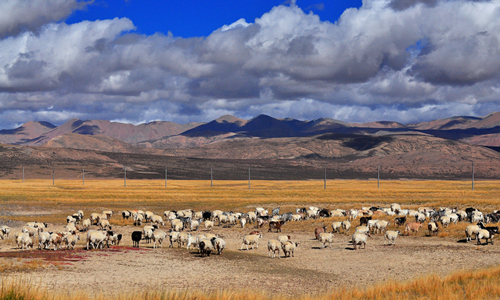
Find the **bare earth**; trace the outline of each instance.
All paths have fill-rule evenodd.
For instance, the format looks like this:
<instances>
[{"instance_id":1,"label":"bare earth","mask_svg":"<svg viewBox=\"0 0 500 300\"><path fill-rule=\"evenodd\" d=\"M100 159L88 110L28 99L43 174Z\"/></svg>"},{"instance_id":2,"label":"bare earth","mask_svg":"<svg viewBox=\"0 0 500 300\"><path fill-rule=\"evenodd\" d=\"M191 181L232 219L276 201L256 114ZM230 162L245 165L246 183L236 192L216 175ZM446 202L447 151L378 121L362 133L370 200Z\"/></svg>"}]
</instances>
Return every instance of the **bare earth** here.
<instances>
[{"instance_id":1,"label":"bare earth","mask_svg":"<svg viewBox=\"0 0 500 300\"><path fill-rule=\"evenodd\" d=\"M247 228L217 228L212 232L222 234L227 244L226 250L221 256L215 255L201 258L196 251L168 247L169 242L165 241L162 248L156 249L142 241L139 249L131 247L130 232L143 229L131 226L115 227L116 231L124 235L121 246L103 250L83 250L84 242L80 241L76 251L21 251L15 248L13 235L21 229L14 227L9 239L0 241L0 265L6 263L21 264L33 259L61 253L62 258L44 260L44 267L29 271L7 272L7 276L27 278L43 286L70 293L80 291L90 295L114 295L142 291L152 288L183 290L217 290L221 289L263 291L270 295L275 293L298 296L304 294L321 294L333 289L368 286L391 279L402 281L433 273L443 275L462 269L473 269L500 264L499 245L477 246L474 242L462 243L454 239L431 237L399 237L395 246L384 246L383 236L379 235L370 237L366 249L354 251L349 242L350 236L336 234L333 248L321 248L311 232L292 233L292 240L300 243L294 258L268 259L267 241L282 234L265 232L258 249L239 251L242 236L254 229L247 225ZM32 257L19 259L20 255ZM61 225L49 229L58 230ZM284 226L283 234L289 234ZM86 234L82 233L80 238L85 239Z\"/></svg>"}]
</instances>

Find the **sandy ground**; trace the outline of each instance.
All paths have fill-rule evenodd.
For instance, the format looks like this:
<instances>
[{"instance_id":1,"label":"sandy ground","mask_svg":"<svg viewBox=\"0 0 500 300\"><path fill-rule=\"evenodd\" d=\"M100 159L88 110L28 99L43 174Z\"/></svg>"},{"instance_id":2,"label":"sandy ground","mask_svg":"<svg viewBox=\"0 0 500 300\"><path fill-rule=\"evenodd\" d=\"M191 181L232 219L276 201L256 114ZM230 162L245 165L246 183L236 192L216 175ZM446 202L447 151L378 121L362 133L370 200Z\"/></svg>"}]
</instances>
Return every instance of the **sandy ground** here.
<instances>
[{"instance_id":1,"label":"sandy ground","mask_svg":"<svg viewBox=\"0 0 500 300\"><path fill-rule=\"evenodd\" d=\"M120 294L147 289L206 290L228 289L235 290L253 290L292 295L324 293L332 289L369 286L389 279L406 280L432 273L443 275L462 269L473 269L500 264L500 245L477 246L475 242L462 243L454 239L431 237L399 237L395 246L384 246L383 235L369 237L366 249L356 250L348 243L350 236L336 235L332 248L322 248L311 232L292 233L292 240L300 244L294 256L290 258L273 259L268 257L267 241L282 234L265 232L258 249L239 251L242 237L254 228L217 228L212 232L222 234L227 244L226 252L201 258L196 251L169 247L167 240L160 249L152 249L152 245L142 241L139 249L131 247L130 233L140 228L131 226L114 228L125 236L120 246L102 250L83 251L84 242L80 241L75 251L60 250L56 251L22 251L15 249L14 235L21 227L14 227L9 240L0 240L0 264L22 264L34 259L44 259L43 267L27 271L8 271L3 275L27 278L43 286L70 293L80 291L91 295L106 294ZM289 234L284 226L283 234ZM52 229L60 229L61 224ZM81 233L83 240L86 235Z\"/></svg>"}]
</instances>

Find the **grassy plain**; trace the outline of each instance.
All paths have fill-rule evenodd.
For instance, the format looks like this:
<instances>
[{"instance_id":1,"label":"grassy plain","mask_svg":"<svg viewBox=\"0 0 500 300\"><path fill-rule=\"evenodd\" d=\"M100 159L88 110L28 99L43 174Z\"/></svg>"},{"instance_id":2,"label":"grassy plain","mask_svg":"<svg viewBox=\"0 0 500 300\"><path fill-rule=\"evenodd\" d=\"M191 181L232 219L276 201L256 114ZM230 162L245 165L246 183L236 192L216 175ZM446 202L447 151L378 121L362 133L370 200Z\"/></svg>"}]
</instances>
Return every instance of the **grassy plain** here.
<instances>
[{"instance_id":1,"label":"grassy plain","mask_svg":"<svg viewBox=\"0 0 500 300\"><path fill-rule=\"evenodd\" d=\"M443 278L435 275L431 275L419 278L406 282L400 282L392 281L364 289L341 289L337 291L314 297L314 299L340 299L344 300L361 299L438 299L442 300L461 299L500 299L500 267L492 267L484 270L468 271L459 271ZM226 300L240 300L244 299L257 300L274 299L278 300L291 298L278 295L269 295L252 291L233 291L203 292L190 291L180 292L171 292L161 289L156 290L140 291L130 294L119 295L113 299L120 300L136 299L155 300L175 300L182 299L213 300L217 299ZM50 292L27 280L20 279L16 280L0 279L0 300L16 300L27 299L40 300L44 299L67 300L110 299L106 296L90 298L84 294L75 293L71 295L54 292ZM301 296L296 299L311 299L311 296Z\"/></svg>"}]
</instances>

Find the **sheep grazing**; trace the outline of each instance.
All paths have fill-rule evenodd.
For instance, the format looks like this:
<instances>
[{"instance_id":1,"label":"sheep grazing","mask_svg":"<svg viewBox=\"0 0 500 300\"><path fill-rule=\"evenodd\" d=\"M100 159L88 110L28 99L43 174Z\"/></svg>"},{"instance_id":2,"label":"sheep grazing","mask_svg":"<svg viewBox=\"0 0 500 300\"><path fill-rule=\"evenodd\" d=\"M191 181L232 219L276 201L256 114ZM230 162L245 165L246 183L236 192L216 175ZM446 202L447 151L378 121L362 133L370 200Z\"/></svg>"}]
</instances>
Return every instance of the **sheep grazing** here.
<instances>
[{"instance_id":1,"label":"sheep grazing","mask_svg":"<svg viewBox=\"0 0 500 300\"><path fill-rule=\"evenodd\" d=\"M477 225L468 225L465 230L466 238L466 242L469 242L472 238L472 237L474 234L477 239L477 236L478 232L482 229Z\"/></svg>"},{"instance_id":2,"label":"sheep grazing","mask_svg":"<svg viewBox=\"0 0 500 300\"><path fill-rule=\"evenodd\" d=\"M65 236L63 234L59 233L52 233L49 241L51 243L49 244L54 246L54 250L58 250L57 249L59 245L59 248L62 242L62 238Z\"/></svg>"},{"instance_id":3,"label":"sheep grazing","mask_svg":"<svg viewBox=\"0 0 500 300\"><path fill-rule=\"evenodd\" d=\"M316 241L319 237L320 232L321 233L325 233L327 229L327 226L322 226L324 227L319 227L315 228L314 232L315 236Z\"/></svg>"},{"instance_id":4,"label":"sheep grazing","mask_svg":"<svg viewBox=\"0 0 500 300\"><path fill-rule=\"evenodd\" d=\"M122 212L122 216L124 220L127 219L129 219L131 215L131 212L127 210L123 211Z\"/></svg>"},{"instance_id":5,"label":"sheep grazing","mask_svg":"<svg viewBox=\"0 0 500 300\"><path fill-rule=\"evenodd\" d=\"M200 225L201 219L199 220L194 219L196 220L192 220L190 226L190 231L198 231Z\"/></svg>"},{"instance_id":6,"label":"sheep grazing","mask_svg":"<svg viewBox=\"0 0 500 300\"><path fill-rule=\"evenodd\" d=\"M342 222L342 227L344 231L344 234L347 235L351 227L351 223L347 220L346 220Z\"/></svg>"},{"instance_id":7,"label":"sheep grazing","mask_svg":"<svg viewBox=\"0 0 500 300\"><path fill-rule=\"evenodd\" d=\"M365 225L367 225L369 220L372 220L372 217L361 217L360 220L360 226Z\"/></svg>"},{"instance_id":8,"label":"sheep grazing","mask_svg":"<svg viewBox=\"0 0 500 300\"><path fill-rule=\"evenodd\" d=\"M71 249L75 249L75 246L78 240L79 242L80 238L79 236L75 234L70 234L72 235L67 235L63 237L62 242L66 244L66 248L67 250L71 248Z\"/></svg>"},{"instance_id":9,"label":"sheep grazing","mask_svg":"<svg viewBox=\"0 0 500 300\"><path fill-rule=\"evenodd\" d=\"M100 248L102 250L105 241L107 241L109 234L109 232L105 231L89 231L87 235L87 250Z\"/></svg>"},{"instance_id":10,"label":"sheep grazing","mask_svg":"<svg viewBox=\"0 0 500 300\"><path fill-rule=\"evenodd\" d=\"M214 223L215 222L207 220L205 221L204 222L205 230L210 231L213 229Z\"/></svg>"},{"instance_id":11,"label":"sheep grazing","mask_svg":"<svg viewBox=\"0 0 500 300\"><path fill-rule=\"evenodd\" d=\"M385 233L384 240L384 244L385 246L386 242L392 243L392 245L395 245L395 242L398 236L401 235L400 231L386 231Z\"/></svg>"},{"instance_id":12,"label":"sheep grazing","mask_svg":"<svg viewBox=\"0 0 500 300\"><path fill-rule=\"evenodd\" d=\"M415 214L415 221L419 223L421 223L425 222L426 216L422 213L419 213Z\"/></svg>"},{"instance_id":13,"label":"sheep grazing","mask_svg":"<svg viewBox=\"0 0 500 300\"><path fill-rule=\"evenodd\" d=\"M106 215L106 219L108 220L111 219L112 215L113 215L113 211L109 210L105 211L104 210L102 214L105 215Z\"/></svg>"},{"instance_id":14,"label":"sheep grazing","mask_svg":"<svg viewBox=\"0 0 500 300\"><path fill-rule=\"evenodd\" d=\"M257 249L258 247L258 243L260 238L262 238L262 235L260 234L257 235L248 235L244 236L242 245L241 246L240 250L243 250L243 246L246 245L246 249L249 250L248 246L251 245L253 250L255 244Z\"/></svg>"},{"instance_id":15,"label":"sheep grazing","mask_svg":"<svg viewBox=\"0 0 500 300\"><path fill-rule=\"evenodd\" d=\"M300 221L302 218L303 217L299 214L293 214L292 217L292 221L297 222L295 221Z\"/></svg>"},{"instance_id":16,"label":"sheep grazing","mask_svg":"<svg viewBox=\"0 0 500 300\"><path fill-rule=\"evenodd\" d=\"M91 213L90 218L92 226L93 225L97 225L98 221L99 215L98 213Z\"/></svg>"},{"instance_id":17,"label":"sheep grazing","mask_svg":"<svg viewBox=\"0 0 500 300\"><path fill-rule=\"evenodd\" d=\"M211 239L212 244L215 250L217 250L218 255L221 255L223 251L225 248L226 243L225 242L222 238L217 238L215 237Z\"/></svg>"},{"instance_id":18,"label":"sheep grazing","mask_svg":"<svg viewBox=\"0 0 500 300\"><path fill-rule=\"evenodd\" d=\"M32 238L28 235L24 235L21 240L22 248L24 250L29 250L29 248L33 249L33 242Z\"/></svg>"},{"instance_id":19,"label":"sheep grazing","mask_svg":"<svg viewBox=\"0 0 500 300\"><path fill-rule=\"evenodd\" d=\"M200 252L202 257L206 256L210 256L211 253L214 249L212 242L208 239L202 239L199 243Z\"/></svg>"},{"instance_id":20,"label":"sheep grazing","mask_svg":"<svg viewBox=\"0 0 500 300\"><path fill-rule=\"evenodd\" d=\"M370 220L368 221L366 226L369 230L371 232L375 232L376 227L376 223L379 221L376 219L374 220Z\"/></svg>"},{"instance_id":21,"label":"sheep grazing","mask_svg":"<svg viewBox=\"0 0 500 300\"><path fill-rule=\"evenodd\" d=\"M76 225L77 219L72 216L67 216L67 223L75 223Z\"/></svg>"},{"instance_id":22,"label":"sheep grazing","mask_svg":"<svg viewBox=\"0 0 500 300\"><path fill-rule=\"evenodd\" d=\"M11 230L10 227L4 225L0 227L0 239L3 239L8 238L9 234Z\"/></svg>"},{"instance_id":23,"label":"sheep grazing","mask_svg":"<svg viewBox=\"0 0 500 300\"><path fill-rule=\"evenodd\" d=\"M283 243L277 240L269 240L268 243L268 257L271 257L271 251L272 253L272 258L275 258L276 256L276 252L278 252L278 258L280 258L280 254L279 252L282 244Z\"/></svg>"},{"instance_id":24,"label":"sheep grazing","mask_svg":"<svg viewBox=\"0 0 500 300\"><path fill-rule=\"evenodd\" d=\"M448 216L444 216L440 218L442 219L440 220L443 227L443 228L447 228L451 221L450 217Z\"/></svg>"},{"instance_id":25,"label":"sheep grazing","mask_svg":"<svg viewBox=\"0 0 500 300\"><path fill-rule=\"evenodd\" d=\"M157 227L153 225L154 226L145 226L143 229L143 234L145 239L147 243L151 243L150 242L153 237L154 232L157 228Z\"/></svg>"},{"instance_id":26,"label":"sheep grazing","mask_svg":"<svg viewBox=\"0 0 500 300\"><path fill-rule=\"evenodd\" d=\"M437 223L435 222L429 222L428 225L429 235L437 235L439 230L439 227Z\"/></svg>"},{"instance_id":27,"label":"sheep grazing","mask_svg":"<svg viewBox=\"0 0 500 300\"><path fill-rule=\"evenodd\" d=\"M364 226L360 226L356 227L355 233L360 233L367 234L368 236L370 235L370 231L368 227Z\"/></svg>"},{"instance_id":28,"label":"sheep grazing","mask_svg":"<svg viewBox=\"0 0 500 300\"><path fill-rule=\"evenodd\" d=\"M284 243L291 240L291 237L289 236L280 236L279 235L278 240L280 243Z\"/></svg>"},{"instance_id":29,"label":"sheep grazing","mask_svg":"<svg viewBox=\"0 0 500 300\"><path fill-rule=\"evenodd\" d=\"M298 247L299 243L296 243L294 242L289 241L283 244L282 245L282 250L286 258L287 257L294 257L294 252L297 247Z\"/></svg>"},{"instance_id":30,"label":"sheep grazing","mask_svg":"<svg viewBox=\"0 0 500 300\"><path fill-rule=\"evenodd\" d=\"M276 232L281 232L281 228L285 223L286 225L285 221L273 221L269 222L269 228L268 232L272 232L271 231L274 227L276 230ZM326 226L325 228L325 233L326 231Z\"/></svg>"},{"instance_id":31,"label":"sheep grazing","mask_svg":"<svg viewBox=\"0 0 500 300\"><path fill-rule=\"evenodd\" d=\"M241 226L241 228L244 228L246 223L247 223L247 219L244 217L243 217L239 219L239 223Z\"/></svg>"},{"instance_id":32,"label":"sheep grazing","mask_svg":"<svg viewBox=\"0 0 500 300\"><path fill-rule=\"evenodd\" d=\"M39 242L38 248L39 250L46 249L49 247L51 234L53 234L50 232L42 232L40 233L38 238Z\"/></svg>"},{"instance_id":33,"label":"sheep grazing","mask_svg":"<svg viewBox=\"0 0 500 300\"><path fill-rule=\"evenodd\" d=\"M84 231L86 231L90 228L91 224L91 220L90 219L86 219L82 221L82 227Z\"/></svg>"},{"instance_id":34,"label":"sheep grazing","mask_svg":"<svg viewBox=\"0 0 500 300\"><path fill-rule=\"evenodd\" d=\"M144 221L144 216L142 214L136 213L138 214L133 215L134 222L134 226L142 226L142 222Z\"/></svg>"},{"instance_id":35,"label":"sheep grazing","mask_svg":"<svg viewBox=\"0 0 500 300\"><path fill-rule=\"evenodd\" d=\"M181 247L187 245L189 237L191 234L190 233L182 232L180 233L179 233L177 241L178 243L178 247Z\"/></svg>"},{"instance_id":36,"label":"sheep grazing","mask_svg":"<svg viewBox=\"0 0 500 300\"><path fill-rule=\"evenodd\" d=\"M29 238L29 234L26 232L20 232L15 235L16 245L17 243L17 248L21 248L22 246L22 241L27 235Z\"/></svg>"},{"instance_id":37,"label":"sheep grazing","mask_svg":"<svg viewBox=\"0 0 500 300\"><path fill-rule=\"evenodd\" d=\"M191 246L192 247L195 249L197 249L199 245L199 240L203 239L201 238L205 238L207 237L203 235L199 235L197 236L189 236L188 239L186 247L187 250L189 250Z\"/></svg>"},{"instance_id":38,"label":"sheep grazing","mask_svg":"<svg viewBox=\"0 0 500 300\"><path fill-rule=\"evenodd\" d=\"M167 237L167 233L161 230L155 230L153 236L153 241L154 243L153 248L156 248L156 243L158 242L161 248L163 242L166 238Z\"/></svg>"},{"instance_id":39,"label":"sheep grazing","mask_svg":"<svg viewBox=\"0 0 500 300\"><path fill-rule=\"evenodd\" d=\"M178 242L178 240L180 232L173 231L169 233L169 239L170 243L169 247L173 248L173 244L174 242Z\"/></svg>"},{"instance_id":40,"label":"sheep grazing","mask_svg":"<svg viewBox=\"0 0 500 300\"><path fill-rule=\"evenodd\" d=\"M485 245L489 244L488 243L488 238L493 246L493 241L494 235L493 231L488 230L484 229L480 229L476 236L478 246L480 244L482 244L480 239L485 239Z\"/></svg>"},{"instance_id":41,"label":"sheep grazing","mask_svg":"<svg viewBox=\"0 0 500 300\"><path fill-rule=\"evenodd\" d=\"M389 227L390 223L390 222L384 220L380 220L376 222L375 226L377 234L385 232L388 225Z\"/></svg>"},{"instance_id":42,"label":"sheep grazing","mask_svg":"<svg viewBox=\"0 0 500 300\"><path fill-rule=\"evenodd\" d=\"M407 223L405 227L405 231L404 234L407 235L411 235L411 233L413 233L417 234L420 227L424 226L423 225L422 223L414 222L410 222L412 223Z\"/></svg>"},{"instance_id":43,"label":"sheep grazing","mask_svg":"<svg viewBox=\"0 0 500 300\"><path fill-rule=\"evenodd\" d=\"M360 249L362 244L363 245L363 249L366 249L366 245L368 234L369 233L355 232L352 237L352 241L354 248L354 250L357 250L357 246L359 246Z\"/></svg>"},{"instance_id":44,"label":"sheep grazing","mask_svg":"<svg viewBox=\"0 0 500 300\"><path fill-rule=\"evenodd\" d=\"M407 220L407 216L405 215L406 216L402 217L395 218L395 224L397 227L402 226L404 226Z\"/></svg>"},{"instance_id":45,"label":"sheep grazing","mask_svg":"<svg viewBox=\"0 0 500 300\"><path fill-rule=\"evenodd\" d=\"M342 228L342 222L333 222L332 225L332 232L335 233L340 233L340 229Z\"/></svg>"},{"instance_id":46,"label":"sheep grazing","mask_svg":"<svg viewBox=\"0 0 500 300\"><path fill-rule=\"evenodd\" d=\"M132 232L131 238L133 242L133 247L139 247L140 240L142 239L142 232L140 231L136 231Z\"/></svg>"},{"instance_id":47,"label":"sheep grazing","mask_svg":"<svg viewBox=\"0 0 500 300\"><path fill-rule=\"evenodd\" d=\"M110 231L112 228L108 220L102 219L100 219L98 223L98 226L101 227L101 230L105 230L107 227Z\"/></svg>"},{"instance_id":48,"label":"sheep grazing","mask_svg":"<svg viewBox=\"0 0 500 300\"><path fill-rule=\"evenodd\" d=\"M109 249L109 244L118 246L122 238L122 234L113 233L112 231L109 231L108 234L109 235L107 241L107 246Z\"/></svg>"},{"instance_id":49,"label":"sheep grazing","mask_svg":"<svg viewBox=\"0 0 500 300\"><path fill-rule=\"evenodd\" d=\"M333 236L335 236L331 233L320 233L319 238L319 242L322 243L324 248L326 248L326 243L329 243L329 247L332 248Z\"/></svg>"}]
</instances>

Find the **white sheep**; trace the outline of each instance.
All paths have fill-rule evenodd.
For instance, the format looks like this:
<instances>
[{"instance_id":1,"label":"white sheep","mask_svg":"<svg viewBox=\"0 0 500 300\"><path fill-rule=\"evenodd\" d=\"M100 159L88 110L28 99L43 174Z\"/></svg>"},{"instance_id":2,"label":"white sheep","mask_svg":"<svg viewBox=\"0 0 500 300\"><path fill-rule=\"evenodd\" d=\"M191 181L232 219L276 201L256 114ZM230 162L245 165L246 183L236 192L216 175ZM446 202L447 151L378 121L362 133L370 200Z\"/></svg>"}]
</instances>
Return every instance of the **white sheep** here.
<instances>
[{"instance_id":1,"label":"white sheep","mask_svg":"<svg viewBox=\"0 0 500 300\"><path fill-rule=\"evenodd\" d=\"M342 222L333 222L332 225L332 232L336 233L339 232L340 234L340 230L342 227Z\"/></svg>"},{"instance_id":2,"label":"white sheep","mask_svg":"<svg viewBox=\"0 0 500 300\"><path fill-rule=\"evenodd\" d=\"M241 228L245 228L245 223L246 225L247 219L244 217L243 217L239 219L239 223L241 226Z\"/></svg>"},{"instance_id":3,"label":"white sheep","mask_svg":"<svg viewBox=\"0 0 500 300\"><path fill-rule=\"evenodd\" d=\"M450 223L450 221L451 221L449 216L445 216L441 217L441 220L440 220L443 227L443 228L447 228Z\"/></svg>"},{"instance_id":4,"label":"white sheep","mask_svg":"<svg viewBox=\"0 0 500 300\"><path fill-rule=\"evenodd\" d=\"M80 220L82 220L84 216L84 212L82 210L78 210L77 212L78 216L79 214Z\"/></svg>"},{"instance_id":5,"label":"white sheep","mask_svg":"<svg viewBox=\"0 0 500 300\"><path fill-rule=\"evenodd\" d=\"M477 225L468 225L465 230L466 238L466 242L469 242L472 238L473 235L475 235L477 239L477 236L478 232L482 229Z\"/></svg>"},{"instance_id":6,"label":"white sheep","mask_svg":"<svg viewBox=\"0 0 500 300\"><path fill-rule=\"evenodd\" d=\"M125 219L129 219L131 216L131 212L127 210L123 210L121 214L122 214L122 217L125 221Z\"/></svg>"},{"instance_id":7,"label":"white sheep","mask_svg":"<svg viewBox=\"0 0 500 300\"><path fill-rule=\"evenodd\" d=\"M190 231L198 231L200 224L200 220L193 219L191 222L190 227Z\"/></svg>"},{"instance_id":8,"label":"white sheep","mask_svg":"<svg viewBox=\"0 0 500 300\"><path fill-rule=\"evenodd\" d=\"M78 230L75 225L74 223L68 223L66 227L65 226L65 231L70 232L73 234L75 234Z\"/></svg>"},{"instance_id":9,"label":"white sheep","mask_svg":"<svg viewBox=\"0 0 500 300\"><path fill-rule=\"evenodd\" d=\"M59 248L62 242L62 239L64 235L61 233L52 233L50 237L49 243L54 246L54 250L58 250L57 249L59 245Z\"/></svg>"},{"instance_id":10,"label":"white sheep","mask_svg":"<svg viewBox=\"0 0 500 300\"><path fill-rule=\"evenodd\" d=\"M369 233L355 232L352 237L352 242L354 246L354 250L358 250L357 249L358 244L360 247L359 247L360 249L363 244L363 248L366 249L366 245L368 234Z\"/></svg>"},{"instance_id":11,"label":"white sheep","mask_svg":"<svg viewBox=\"0 0 500 300\"><path fill-rule=\"evenodd\" d=\"M156 248L156 242L158 242L161 248L163 242L166 238L167 237L167 233L162 230L155 230L153 236L153 241L154 243L153 248Z\"/></svg>"},{"instance_id":12,"label":"white sheep","mask_svg":"<svg viewBox=\"0 0 500 300\"><path fill-rule=\"evenodd\" d=\"M219 256L220 255L221 255L223 251L224 250L226 245L225 241L221 238L214 238L212 239L211 240L212 244L215 250L217 250Z\"/></svg>"},{"instance_id":13,"label":"white sheep","mask_svg":"<svg viewBox=\"0 0 500 300\"><path fill-rule=\"evenodd\" d=\"M205 221L204 222L205 230L210 231L213 229L214 223L215 222L207 220Z\"/></svg>"},{"instance_id":14,"label":"white sheep","mask_svg":"<svg viewBox=\"0 0 500 300\"><path fill-rule=\"evenodd\" d=\"M494 235L493 233L485 229L480 229L476 236L478 245L481 244L481 239L485 239L485 243L487 246L488 242L488 238L493 246L493 241Z\"/></svg>"},{"instance_id":15,"label":"white sheep","mask_svg":"<svg viewBox=\"0 0 500 300\"><path fill-rule=\"evenodd\" d=\"M29 248L33 248L33 242L32 238L28 235L23 235L21 241L23 251L24 250L28 250Z\"/></svg>"},{"instance_id":16,"label":"white sheep","mask_svg":"<svg viewBox=\"0 0 500 300\"><path fill-rule=\"evenodd\" d=\"M370 232L369 228L366 226L358 226L357 228L356 226L355 233L358 233L369 234Z\"/></svg>"},{"instance_id":17,"label":"white sheep","mask_svg":"<svg viewBox=\"0 0 500 300\"><path fill-rule=\"evenodd\" d=\"M72 223L76 224L77 220L77 219L72 216L67 216L67 223Z\"/></svg>"},{"instance_id":18,"label":"white sheep","mask_svg":"<svg viewBox=\"0 0 500 300\"><path fill-rule=\"evenodd\" d=\"M290 253L293 258L294 256L294 252L297 247L298 247L299 243L296 243L294 242L289 241L283 244L282 245L282 250L285 256L286 257L290 257Z\"/></svg>"},{"instance_id":19,"label":"white sheep","mask_svg":"<svg viewBox=\"0 0 500 300\"><path fill-rule=\"evenodd\" d=\"M187 246L188 240L191 235L190 233L182 232L180 233L179 233L177 241L178 243L178 247Z\"/></svg>"},{"instance_id":20,"label":"white sheep","mask_svg":"<svg viewBox=\"0 0 500 300\"><path fill-rule=\"evenodd\" d=\"M374 219L376 220L368 220L366 227L368 228L370 232L375 232L376 227L376 223L380 220Z\"/></svg>"},{"instance_id":21,"label":"white sheep","mask_svg":"<svg viewBox=\"0 0 500 300\"><path fill-rule=\"evenodd\" d=\"M268 257L271 257L271 251L272 253L272 258L275 258L276 254L277 251L278 253L278 258L280 258L280 254L279 252L282 244L280 241L276 240L269 240L268 243Z\"/></svg>"},{"instance_id":22,"label":"white sheep","mask_svg":"<svg viewBox=\"0 0 500 300\"><path fill-rule=\"evenodd\" d=\"M92 225L97 225L98 220L99 218L99 214L97 213L91 213L90 217L89 218L91 221Z\"/></svg>"},{"instance_id":23,"label":"white sheep","mask_svg":"<svg viewBox=\"0 0 500 300\"><path fill-rule=\"evenodd\" d=\"M421 223L425 222L426 218L426 216L422 213L417 213L416 215L415 213L415 218L416 222Z\"/></svg>"},{"instance_id":24,"label":"white sheep","mask_svg":"<svg viewBox=\"0 0 500 300\"><path fill-rule=\"evenodd\" d=\"M302 216L298 214L293 214L292 217L292 221L300 221L302 218Z\"/></svg>"},{"instance_id":25,"label":"white sheep","mask_svg":"<svg viewBox=\"0 0 500 300\"><path fill-rule=\"evenodd\" d=\"M78 235L74 234L72 234L64 236L62 241L65 243L66 243L67 249L75 249L75 246L78 240L80 240L80 238Z\"/></svg>"},{"instance_id":26,"label":"white sheep","mask_svg":"<svg viewBox=\"0 0 500 300\"><path fill-rule=\"evenodd\" d=\"M198 243L201 238L205 238L207 237L203 235L200 235L196 236L189 236L188 239L186 249L190 249L190 247L193 247L194 249L198 249Z\"/></svg>"},{"instance_id":27,"label":"white sheep","mask_svg":"<svg viewBox=\"0 0 500 300\"><path fill-rule=\"evenodd\" d=\"M320 243L322 243L324 248L326 248L326 243L329 243L330 248L332 248L333 236L335 236L331 233L320 233L318 239Z\"/></svg>"},{"instance_id":28,"label":"white sheep","mask_svg":"<svg viewBox=\"0 0 500 300\"><path fill-rule=\"evenodd\" d=\"M151 221L153 216L155 215L154 213L150 211L146 211L144 215L145 219L145 222L147 222Z\"/></svg>"},{"instance_id":29,"label":"white sheep","mask_svg":"<svg viewBox=\"0 0 500 300\"><path fill-rule=\"evenodd\" d=\"M438 224L435 222L429 222L428 225L429 235L433 235L431 234L437 235L437 234L439 230Z\"/></svg>"},{"instance_id":30,"label":"white sheep","mask_svg":"<svg viewBox=\"0 0 500 300\"><path fill-rule=\"evenodd\" d=\"M178 239L180 232L172 231L169 234L169 239L170 243L169 247L172 247L173 249L173 243L178 241Z\"/></svg>"},{"instance_id":31,"label":"white sheep","mask_svg":"<svg viewBox=\"0 0 500 300\"><path fill-rule=\"evenodd\" d=\"M450 222L453 222L454 224L458 224L457 223L459 219L459 218L458 214L454 213L450 214L447 216L450 218Z\"/></svg>"},{"instance_id":32,"label":"white sheep","mask_svg":"<svg viewBox=\"0 0 500 300\"><path fill-rule=\"evenodd\" d=\"M386 242L392 243L392 245L395 245L395 242L398 236L401 235L400 231L386 231L385 234L384 240L384 244L385 246Z\"/></svg>"},{"instance_id":33,"label":"white sheep","mask_svg":"<svg viewBox=\"0 0 500 300\"><path fill-rule=\"evenodd\" d=\"M108 232L107 245L108 249L109 247L109 243L111 243L111 245L118 245L122 238L122 234Z\"/></svg>"},{"instance_id":34,"label":"white sheep","mask_svg":"<svg viewBox=\"0 0 500 300\"><path fill-rule=\"evenodd\" d=\"M1 239L8 238L9 234L11 230L9 226L4 225L0 227L0 237Z\"/></svg>"},{"instance_id":35,"label":"white sheep","mask_svg":"<svg viewBox=\"0 0 500 300\"><path fill-rule=\"evenodd\" d=\"M21 248L22 247L22 243L23 237L24 239L27 235L29 238L29 234L26 232L20 232L15 235L16 245L17 243L17 248Z\"/></svg>"},{"instance_id":36,"label":"white sheep","mask_svg":"<svg viewBox=\"0 0 500 300\"><path fill-rule=\"evenodd\" d=\"M290 240L291 237L289 236L283 235L285 236L279 236L278 239L279 242L284 243Z\"/></svg>"},{"instance_id":37,"label":"white sheep","mask_svg":"<svg viewBox=\"0 0 500 300\"><path fill-rule=\"evenodd\" d=\"M87 233L87 248L88 250L92 248L95 249L99 248L102 249L105 241L107 241L108 236L108 232L104 231L96 231L92 230Z\"/></svg>"},{"instance_id":38,"label":"white sheep","mask_svg":"<svg viewBox=\"0 0 500 300\"><path fill-rule=\"evenodd\" d=\"M378 220L375 224L375 226L377 234L380 232L383 233L390 224L390 222L383 220Z\"/></svg>"},{"instance_id":39,"label":"white sheep","mask_svg":"<svg viewBox=\"0 0 500 300\"><path fill-rule=\"evenodd\" d=\"M475 223L479 222L484 221L484 217L482 213L483 212L478 211L474 211L472 214L472 218L471 222L474 223Z\"/></svg>"},{"instance_id":40,"label":"white sheep","mask_svg":"<svg viewBox=\"0 0 500 300\"><path fill-rule=\"evenodd\" d=\"M91 220L89 219L85 219L84 221L83 219L82 226L85 231L86 231L90 228L91 224Z\"/></svg>"},{"instance_id":41,"label":"white sheep","mask_svg":"<svg viewBox=\"0 0 500 300\"><path fill-rule=\"evenodd\" d=\"M51 234L50 232L42 232L40 233L38 238L39 242L39 247L38 245L39 250L46 249L49 247Z\"/></svg>"},{"instance_id":42,"label":"white sheep","mask_svg":"<svg viewBox=\"0 0 500 300\"><path fill-rule=\"evenodd\" d=\"M104 230L107 228L109 228L110 231L112 228L108 220L100 219L98 223L98 227L99 225L103 231Z\"/></svg>"},{"instance_id":43,"label":"white sheep","mask_svg":"<svg viewBox=\"0 0 500 300\"><path fill-rule=\"evenodd\" d=\"M351 227L351 223L347 220L346 220L342 222L342 227L344 231L344 234L347 235Z\"/></svg>"},{"instance_id":44,"label":"white sheep","mask_svg":"<svg viewBox=\"0 0 500 300\"><path fill-rule=\"evenodd\" d=\"M143 234L144 238L147 240L148 244L152 238L153 239L154 232L156 228L148 225L143 228Z\"/></svg>"},{"instance_id":45,"label":"white sheep","mask_svg":"<svg viewBox=\"0 0 500 300\"><path fill-rule=\"evenodd\" d=\"M151 222L157 225L158 226L162 225L161 226L165 227L165 222L164 222L162 217L158 215L153 215L151 218Z\"/></svg>"},{"instance_id":46,"label":"white sheep","mask_svg":"<svg viewBox=\"0 0 500 300\"><path fill-rule=\"evenodd\" d=\"M253 235L248 235L244 236L242 245L241 246L240 250L243 250L243 246L246 245L246 249L249 250L248 247L250 244L252 247L253 250L255 244L257 249L258 247L258 243L260 238L262 238L262 235L260 234L255 234Z\"/></svg>"},{"instance_id":47,"label":"white sheep","mask_svg":"<svg viewBox=\"0 0 500 300\"><path fill-rule=\"evenodd\" d=\"M249 212L247 213L248 217L248 222L251 223L256 222L257 218L257 216L255 212Z\"/></svg>"}]
</instances>

